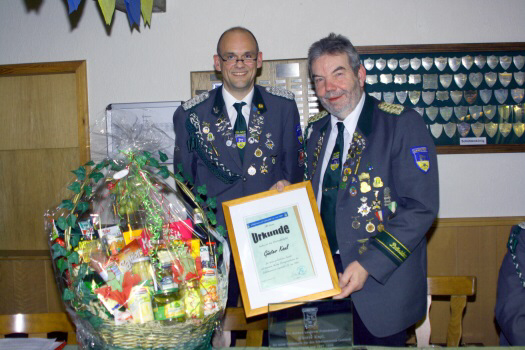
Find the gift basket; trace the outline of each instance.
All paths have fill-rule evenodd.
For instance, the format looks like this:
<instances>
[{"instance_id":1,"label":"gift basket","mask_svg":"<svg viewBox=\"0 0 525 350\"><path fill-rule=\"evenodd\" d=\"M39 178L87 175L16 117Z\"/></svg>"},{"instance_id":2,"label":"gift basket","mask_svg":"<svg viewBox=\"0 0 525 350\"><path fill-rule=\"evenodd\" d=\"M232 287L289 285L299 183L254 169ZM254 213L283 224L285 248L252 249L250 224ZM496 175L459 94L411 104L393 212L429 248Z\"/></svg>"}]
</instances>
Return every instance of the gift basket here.
<instances>
[{"instance_id":1,"label":"gift basket","mask_svg":"<svg viewBox=\"0 0 525 350\"><path fill-rule=\"evenodd\" d=\"M77 337L80 347L86 349L128 349L133 348L158 349L209 348L212 334L219 324L226 305L229 262L229 250L221 229L214 229L216 200L206 196L206 186L197 189L197 195L193 195L191 182L183 176L182 171L170 172L166 163L167 157L163 152L152 153L134 145L123 149L97 163L91 161L73 171L76 178L67 188L72 195L44 215L56 280L67 309L77 327Z\"/></svg>"}]
</instances>

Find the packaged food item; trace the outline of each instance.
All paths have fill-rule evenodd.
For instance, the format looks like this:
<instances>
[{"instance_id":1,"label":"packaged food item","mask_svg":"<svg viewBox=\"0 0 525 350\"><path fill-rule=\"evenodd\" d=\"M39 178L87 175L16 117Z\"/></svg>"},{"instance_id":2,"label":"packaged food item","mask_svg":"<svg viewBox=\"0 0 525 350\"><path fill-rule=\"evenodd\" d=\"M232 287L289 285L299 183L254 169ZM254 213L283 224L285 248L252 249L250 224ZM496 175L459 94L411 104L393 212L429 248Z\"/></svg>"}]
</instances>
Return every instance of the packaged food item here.
<instances>
[{"instance_id":1,"label":"packaged food item","mask_svg":"<svg viewBox=\"0 0 525 350\"><path fill-rule=\"evenodd\" d=\"M181 322L185 322L185 314L184 303L179 291L176 287L175 289L161 290L155 293L153 297L153 308L155 320L161 321L162 323L169 324L177 323Z\"/></svg>"},{"instance_id":2,"label":"packaged food item","mask_svg":"<svg viewBox=\"0 0 525 350\"><path fill-rule=\"evenodd\" d=\"M203 267L214 268L216 268L217 263L216 258L216 243L214 242L209 241L205 243L209 250L209 261L208 265L210 266L204 266L204 262L203 265Z\"/></svg>"},{"instance_id":3,"label":"packaged food item","mask_svg":"<svg viewBox=\"0 0 525 350\"><path fill-rule=\"evenodd\" d=\"M97 249L98 249L99 243L100 243L98 239L95 239L91 240L79 241L78 245L75 249L78 253L82 261L88 263L90 262L90 258L91 252Z\"/></svg>"},{"instance_id":4,"label":"packaged food item","mask_svg":"<svg viewBox=\"0 0 525 350\"><path fill-rule=\"evenodd\" d=\"M138 241L134 240L129 244L124 247L115 257L119 268L122 273L124 273L131 270L133 263L133 261L139 258L143 257L141 248Z\"/></svg>"},{"instance_id":5,"label":"packaged food item","mask_svg":"<svg viewBox=\"0 0 525 350\"><path fill-rule=\"evenodd\" d=\"M123 249L126 244L123 236L118 226L112 226L110 227L103 228L99 230L99 235L101 240L105 246L108 254L115 255L119 253Z\"/></svg>"},{"instance_id":6,"label":"packaged food item","mask_svg":"<svg viewBox=\"0 0 525 350\"><path fill-rule=\"evenodd\" d=\"M173 274L171 266L171 262L169 262L169 263L161 265L160 271L158 271L158 276L160 276L159 285L160 290L169 290L173 289L178 288L178 284L174 281Z\"/></svg>"},{"instance_id":7,"label":"packaged food item","mask_svg":"<svg viewBox=\"0 0 525 350\"><path fill-rule=\"evenodd\" d=\"M152 266L150 257L141 257L132 261L132 273L140 276L142 283L151 284L154 279L154 274Z\"/></svg>"},{"instance_id":8,"label":"packaged food item","mask_svg":"<svg viewBox=\"0 0 525 350\"><path fill-rule=\"evenodd\" d=\"M187 282L183 289L183 296L186 318L191 319L198 319L203 318L203 307L202 296L200 291L199 284L198 280L195 280Z\"/></svg>"},{"instance_id":9,"label":"packaged food item","mask_svg":"<svg viewBox=\"0 0 525 350\"><path fill-rule=\"evenodd\" d=\"M140 239L143 229L137 229L135 230L127 230L123 232L123 235L125 242L126 245L130 243L134 240L136 239Z\"/></svg>"},{"instance_id":10,"label":"packaged food item","mask_svg":"<svg viewBox=\"0 0 525 350\"><path fill-rule=\"evenodd\" d=\"M150 295L150 290L148 287L137 285L132 287L130 295L128 302L128 307L133 317L133 322L140 324L146 323L154 320L153 310L152 305L152 301Z\"/></svg>"},{"instance_id":11,"label":"packaged food item","mask_svg":"<svg viewBox=\"0 0 525 350\"><path fill-rule=\"evenodd\" d=\"M200 288L202 296L203 305L203 309L204 317L218 311L218 302L219 300L217 286L218 288L218 281L217 276L216 269L208 268L203 268L203 274L200 281Z\"/></svg>"},{"instance_id":12,"label":"packaged food item","mask_svg":"<svg viewBox=\"0 0 525 350\"><path fill-rule=\"evenodd\" d=\"M95 270L104 281L108 282L110 272L118 278L122 275L118 267L118 265L115 259L111 259L107 256L105 252L97 247L97 249L92 250L90 256L89 266Z\"/></svg>"},{"instance_id":13,"label":"packaged food item","mask_svg":"<svg viewBox=\"0 0 525 350\"><path fill-rule=\"evenodd\" d=\"M78 224L82 234L84 240L91 240L95 238L95 233L91 220L86 220L84 221L79 221Z\"/></svg>"},{"instance_id":14,"label":"packaged food item","mask_svg":"<svg viewBox=\"0 0 525 350\"><path fill-rule=\"evenodd\" d=\"M200 240L198 239L192 239L190 242L190 250L192 258L196 259L195 258L200 256Z\"/></svg>"}]
</instances>

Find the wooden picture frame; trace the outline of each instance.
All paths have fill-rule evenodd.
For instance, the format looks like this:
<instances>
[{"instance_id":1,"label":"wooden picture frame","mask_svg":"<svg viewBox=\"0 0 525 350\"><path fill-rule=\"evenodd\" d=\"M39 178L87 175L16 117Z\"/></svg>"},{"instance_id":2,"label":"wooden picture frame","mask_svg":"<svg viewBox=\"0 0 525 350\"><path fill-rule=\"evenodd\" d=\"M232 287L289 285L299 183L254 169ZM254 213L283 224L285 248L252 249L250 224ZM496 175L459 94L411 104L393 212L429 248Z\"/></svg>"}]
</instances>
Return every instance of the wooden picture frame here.
<instances>
[{"instance_id":1,"label":"wooden picture frame","mask_svg":"<svg viewBox=\"0 0 525 350\"><path fill-rule=\"evenodd\" d=\"M246 316L251 317L268 312L268 304L273 303L311 301L333 296L340 293L337 275L324 229L318 210L311 183L308 181L284 187L283 193L273 190L225 202L223 206L235 266ZM290 307L284 304L279 309Z\"/></svg>"}]
</instances>

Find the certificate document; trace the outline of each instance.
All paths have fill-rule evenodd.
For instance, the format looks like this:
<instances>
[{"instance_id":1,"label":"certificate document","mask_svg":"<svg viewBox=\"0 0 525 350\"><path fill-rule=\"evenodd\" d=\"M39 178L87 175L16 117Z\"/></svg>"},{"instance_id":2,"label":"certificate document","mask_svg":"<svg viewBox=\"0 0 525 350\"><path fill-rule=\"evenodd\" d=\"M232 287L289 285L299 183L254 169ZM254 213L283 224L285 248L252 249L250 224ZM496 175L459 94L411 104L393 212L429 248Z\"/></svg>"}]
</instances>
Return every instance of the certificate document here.
<instances>
[{"instance_id":1,"label":"certificate document","mask_svg":"<svg viewBox=\"0 0 525 350\"><path fill-rule=\"evenodd\" d=\"M308 279L314 275L314 270L311 258L308 251L306 239L300 218L297 205L283 208L245 218L245 222L250 239L250 246L252 255L255 262L258 283L261 290L265 290Z\"/></svg>"},{"instance_id":2,"label":"certificate document","mask_svg":"<svg viewBox=\"0 0 525 350\"><path fill-rule=\"evenodd\" d=\"M223 205L232 253L246 316L249 317L267 313L269 304L279 304L278 309L291 307L289 302L299 302L315 300L331 297L340 293L337 277L331 254L310 182L304 182L285 187L281 193L275 190L260 193L224 202Z\"/></svg>"}]
</instances>

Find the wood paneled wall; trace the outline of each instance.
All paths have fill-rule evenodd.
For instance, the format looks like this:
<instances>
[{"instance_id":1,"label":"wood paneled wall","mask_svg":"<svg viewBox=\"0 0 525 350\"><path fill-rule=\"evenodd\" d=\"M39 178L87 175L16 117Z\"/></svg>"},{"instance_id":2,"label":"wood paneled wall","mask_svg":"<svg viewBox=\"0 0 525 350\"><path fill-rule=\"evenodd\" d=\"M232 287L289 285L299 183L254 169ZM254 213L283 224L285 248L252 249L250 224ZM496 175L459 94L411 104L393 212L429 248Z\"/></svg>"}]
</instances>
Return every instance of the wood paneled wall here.
<instances>
[{"instance_id":1,"label":"wood paneled wall","mask_svg":"<svg viewBox=\"0 0 525 350\"><path fill-rule=\"evenodd\" d=\"M494 315L498 274L501 263L506 252L506 245L511 227L525 220L525 217L508 217L504 218L468 218L438 219L428 234L428 274L434 276L457 275L475 276L477 280L477 291L475 297L469 298L463 322L463 343L470 344L483 344L487 346L494 346L499 344L499 337ZM431 343L446 343L446 335L449 310L449 301L433 301L430 315L432 327Z\"/></svg>"},{"instance_id":2,"label":"wood paneled wall","mask_svg":"<svg viewBox=\"0 0 525 350\"><path fill-rule=\"evenodd\" d=\"M490 346L498 345L499 339L494 317L494 309L496 297L497 279L501 262L506 251L506 244L511 227L525 220L525 217L509 217L505 218L476 218L438 219L428 234L428 275L438 276L453 275L469 275L477 277L477 292L475 297L468 299L463 325L463 343ZM32 256L14 256L12 250L11 255L0 257L0 314L50 312L62 311L63 307L55 285L48 251L34 251ZM434 299L431 310L432 343L446 343L446 335L449 310L449 301Z\"/></svg>"}]
</instances>

